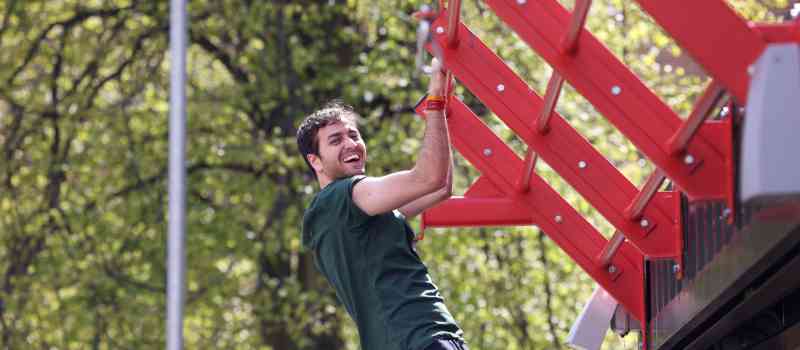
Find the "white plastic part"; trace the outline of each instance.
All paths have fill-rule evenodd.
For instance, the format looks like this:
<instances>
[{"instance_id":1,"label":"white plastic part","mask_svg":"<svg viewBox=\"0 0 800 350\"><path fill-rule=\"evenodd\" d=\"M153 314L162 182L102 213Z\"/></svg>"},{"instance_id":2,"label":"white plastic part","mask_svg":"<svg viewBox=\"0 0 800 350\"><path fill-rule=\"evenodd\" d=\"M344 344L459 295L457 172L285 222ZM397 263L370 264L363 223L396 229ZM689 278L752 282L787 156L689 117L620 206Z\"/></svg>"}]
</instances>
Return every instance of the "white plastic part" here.
<instances>
[{"instance_id":1,"label":"white plastic part","mask_svg":"<svg viewBox=\"0 0 800 350\"><path fill-rule=\"evenodd\" d=\"M581 313L573 324L567 339L567 344L575 349L588 350L599 350L602 344L606 334L610 327L611 321L618 303L612 296L599 286L597 286Z\"/></svg>"},{"instance_id":2,"label":"white plastic part","mask_svg":"<svg viewBox=\"0 0 800 350\"><path fill-rule=\"evenodd\" d=\"M741 181L740 190L743 201L786 198L800 195L800 164L798 156L800 149L800 93L800 45L796 44L770 44L755 64L749 88L742 142L742 154L740 166Z\"/></svg>"}]
</instances>

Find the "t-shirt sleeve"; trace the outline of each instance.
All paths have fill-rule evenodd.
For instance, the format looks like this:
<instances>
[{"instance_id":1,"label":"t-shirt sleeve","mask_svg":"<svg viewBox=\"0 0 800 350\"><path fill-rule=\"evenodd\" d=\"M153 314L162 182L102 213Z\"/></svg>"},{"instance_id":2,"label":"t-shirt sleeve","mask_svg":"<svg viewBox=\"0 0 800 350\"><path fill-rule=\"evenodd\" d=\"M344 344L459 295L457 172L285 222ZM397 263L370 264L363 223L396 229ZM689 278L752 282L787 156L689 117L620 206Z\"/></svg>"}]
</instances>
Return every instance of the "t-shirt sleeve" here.
<instances>
[{"instance_id":1,"label":"t-shirt sleeve","mask_svg":"<svg viewBox=\"0 0 800 350\"><path fill-rule=\"evenodd\" d=\"M344 203L345 214L347 215L348 226L352 228L360 226L368 221L371 217L360 208L354 201L352 197L353 190L356 184L366 178L363 176L354 176L341 181L343 182L341 188L337 188L337 191L341 197Z\"/></svg>"}]
</instances>

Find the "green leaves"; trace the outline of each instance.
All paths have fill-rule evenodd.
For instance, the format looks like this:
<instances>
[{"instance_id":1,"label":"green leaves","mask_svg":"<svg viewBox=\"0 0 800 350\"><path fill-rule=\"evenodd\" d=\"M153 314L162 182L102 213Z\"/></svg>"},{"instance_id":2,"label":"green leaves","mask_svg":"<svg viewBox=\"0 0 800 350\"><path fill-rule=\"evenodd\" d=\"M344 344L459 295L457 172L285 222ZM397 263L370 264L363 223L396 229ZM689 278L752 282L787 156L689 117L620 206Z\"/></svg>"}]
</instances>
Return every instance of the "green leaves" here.
<instances>
[{"instance_id":1,"label":"green leaves","mask_svg":"<svg viewBox=\"0 0 800 350\"><path fill-rule=\"evenodd\" d=\"M365 118L360 126L369 150L368 174L379 175L410 167L420 146L423 122L411 111L428 82L414 72L416 23L410 16L423 1L247 1L190 1L190 41L187 71L188 172L186 348L243 349L358 349L355 327L299 242L302 212L317 187L296 150L294 133L301 118L328 100L341 97ZM146 349L163 347L165 334L166 186L169 75L167 2L118 0L85 2L69 1L7 1L0 4L0 164L0 341L5 348ZM475 349L558 348L593 283L542 233L532 228L457 229L429 231L418 247L449 306ZM586 26L673 108L686 116L707 79L691 67L673 62L685 54L632 3L616 0L596 2ZM650 170L646 160L575 92L567 88L557 109L633 181L639 183ZM465 1L462 19L489 44L536 90L543 93L550 69L532 50L510 33L482 3ZM603 232L608 224L552 171L541 165L539 172ZM750 20L777 20L789 3L731 1L731 5ZM479 174L458 156L455 188L462 192ZM520 153L526 147L494 118L483 118ZM457 91L476 111L481 104L459 85Z\"/></svg>"}]
</instances>

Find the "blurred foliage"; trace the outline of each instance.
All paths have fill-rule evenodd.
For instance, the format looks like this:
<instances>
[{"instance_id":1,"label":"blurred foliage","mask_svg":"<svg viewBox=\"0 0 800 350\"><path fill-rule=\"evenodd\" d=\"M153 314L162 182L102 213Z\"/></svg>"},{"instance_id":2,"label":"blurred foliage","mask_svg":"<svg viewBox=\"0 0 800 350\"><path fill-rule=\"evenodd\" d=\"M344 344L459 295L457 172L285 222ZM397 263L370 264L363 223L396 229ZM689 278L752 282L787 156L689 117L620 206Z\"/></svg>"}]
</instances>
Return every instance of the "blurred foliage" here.
<instances>
[{"instance_id":1,"label":"blurred foliage","mask_svg":"<svg viewBox=\"0 0 800 350\"><path fill-rule=\"evenodd\" d=\"M317 189L295 147L294 133L301 118L329 99L340 97L363 114L362 128L370 151L369 174L381 174L410 166L420 145L423 124L410 112L428 83L414 72L415 25L411 15L422 1L294 1L210 0L191 1L188 64L188 188L186 348L244 349L358 349L357 331L299 243L302 210ZM168 2L136 0L8 0L0 3L0 146L0 342L5 349L156 349L165 343L165 287L169 77ZM594 283L537 228L436 229L419 246L449 306L465 330L472 349L564 349L563 339ZM663 52L679 58L682 50L632 3L622 0L596 1L586 26L673 108L686 116L707 78L659 61ZM645 158L568 86L557 109L637 185L652 169ZM551 70L479 1L464 1L463 20L541 94ZM779 21L787 15L788 1L731 0L730 4L749 20ZM539 172L602 232L609 234L612 228L544 163ZM461 86L457 91L520 154L525 147ZM465 190L478 174L460 157L456 179L457 192ZM612 338L607 347L631 348Z\"/></svg>"}]
</instances>

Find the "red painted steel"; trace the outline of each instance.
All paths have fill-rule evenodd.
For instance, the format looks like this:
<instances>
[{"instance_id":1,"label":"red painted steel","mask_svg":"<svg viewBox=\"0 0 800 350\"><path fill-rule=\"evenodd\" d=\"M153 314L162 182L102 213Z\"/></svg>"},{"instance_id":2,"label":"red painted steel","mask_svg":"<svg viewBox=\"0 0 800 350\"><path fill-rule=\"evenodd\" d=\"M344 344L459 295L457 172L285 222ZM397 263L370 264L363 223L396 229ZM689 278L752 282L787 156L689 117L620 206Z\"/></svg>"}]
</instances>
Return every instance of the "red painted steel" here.
<instances>
[{"instance_id":1,"label":"red painted steel","mask_svg":"<svg viewBox=\"0 0 800 350\"><path fill-rule=\"evenodd\" d=\"M535 167L538 159L538 155L537 155L532 147L529 147L527 151L524 163L523 173L521 174L519 179L515 183L517 191L523 193L529 191L530 181L530 177L535 170Z\"/></svg>"},{"instance_id":2,"label":"red painted steel","mask_svg":"<svg viewBox=\"0 0 800 350\"><path fill-rule=\"evenodd\" d=\"M799 19L792 23L764 23L752 24L751 27L762 37L769 43L777 43L800 42L800 17L797 18Z\"/></svg>"},{"instance_id":3,"label":"red painted steel","mask_svg":"<svg viewBox=\"0 0 800 350\"><path fill-rule=\"evenodd\" d=\"M616 230L612 237L604 247L601 252L596 259L598 264L605 267L610 264L615 254L625 241L625 235Z\"/></svg>"},{"instance_id":4,"label":"red painted steel","mask_svg":"<svg viewBox=\"0 0 800 350\"><path fill-rule=\"evenodd\" d=\"M555 0L528 1L521 5L513 0L485 0L496 14L589 101L658 167L683 189L697 198L723 198L726 194L725 185L720 180L724 175L725 167L724 152L716 146L717 140L709 140L698 136L686 151L693 161L690 165L684 162L684 157L674 157L669 154L665 141L676 132L682 123L681 118L651 91L597 39L586 30L577 38L580 49L572 56L561 55L559 48L559 41L566 29L570 19L570 13ZM493 74L486 68L484 76ZM438 21L446 20L441 15Z\"/></svg>"},{"instance_id":5,"label":"red painted steel","mask_svg":"<svg viewBox=\"0 0 800 350\"><path fill-rule=\"evenodd\" d=\"M447 27L447 43L448 47L457 47L459 42L458 38L458 34L457 27L460 22L461 0L448 0L448 10L449 12L448 17L449 19Z\"/></svg>"},{"instance_id":6,"label":"red painted steel","mask_svg":"<svg viewBox=\"0 0 800 350\"><path fill-rule=\"evenodd\" d=\"M514 198L496 197L483 198L461 197L453 197L438 205L423 212L422 217L425 227L459 227L482 226L511 226L534 225L535 223L532 218L529 207L524 203Z\"/></svg>"},{"instance_id":7,"label":"red painted steel","mask_svg":"<svg viewBox=\"0 0 800 350\"><path fill-rule=\"evenodd\" d=\"M537 121L537 131L542 134L549 132L549 121L553 114L554 109L561 93L564 80L562 76L557 71L553 71L548 83L544 99L544 107L542 108Z\"/></svg>"},{"instance_id":8,"label":"red painted steel","mask_svg":"<svg viewBox=\"0 0 800 350\"><path fill-rule=\"evenodd\" d=\"M742 18L723 0L637 0L641 7L645 11L683 48L716 80L720 81L741 105L746 103L749 81L748 68L761 55L766 43L760 35L749 27L746 21Z\"/></svg>"},{"instance_id":9,"label":"red painted steel","mask_svg":"<svg viewBox=\"0 0 800 350\"><path fill-rule=\"evenodd\" d=\"M692 113L676 132L667 142L668 151L673 155L678 155L684 153L689 143L708 116L710 112L716 105L725 92L722 86L716 81L711 81L700 98L695 103Z\"/></svg>"},{"instance_id":10,"label":"red painted steel","mask_svg":"<svg viewBox=\"0 0 800 350\"><path fill-rule=\"evenodd\" d=\"M472 33L462 24L459 33L461 44L456 48L443 47L444 66L457 77L459 81L495 113L545 161L557 172L612 224L646 255L652 257L672 257L680 254L680 250L675 250L673 242L680 231L675 225L678 208L657 204L648 206L643 215L649 225L642 227L639 221L631 221L624 214L625 209L638 193L637 188L627 179L586 140L567 123L561 116L554 112L549 123L551 130L547 135L541 135L535 129L535 118L543 103L542 99ZM433 35L432 40L445 40L445 35ZM438 21L447 20L440 17Z\"/></svg>"},{"instance_id":11,"label":"red painted steel","mask_svg":"<svg viewBox=\"0 0 800 350\"><path fill-rule=\"evenodd\" d=\"M448 124L453 145L483 176L474 184L481 187L478 191L468 191L464 199L451 199L440 204L443 213L456 223L482 225L493 225L496 217L486 215L487 222L466 221L465 217L480 217L488 201L495 200L513 213L504 217L510 220L520 219L511 214L522 214L518 205L523 205L527 211L529 220L540 228L580 266L619 302L640 320L644 320L643 257L632 245L625 243L611 261L609 268L605 268L595 261L608 241L536 173L531 176L530 191L523 194L514 191L512 174L520 174L523 166L522 160L501 140L462 102L456 98L451 98ZM469 196L479 192L490 195L499 190L505 199L485 199L469 200ZM426 219L426 224L437 220L432 213L436 213L439 208L434 206ZM447 208L459 207L460 215L454 216Z\"/></svg>"},{"instance_id":12,"label":"red painted steel","mask_svg":"<svg viewBox=\"0 0 800 350\"><path fill-rule=\"evenodd\" d=\"M657 169L648 177L646 182L642 187L642 188L628 207L624 210L625 216L631 220L637 220L641 219L644 211L647 206L659 189L665 179L663 172Z\"/></svg>"},{"instance_id":13,"label":"red painted steel","mask_svg":"<svg viewBox=\"0 0 800 350\"><path fill-rule=\"evenodd\" d=\"M567 33L561 42L560 47L563 54L573 54L577 47L577 39L579 35L583 30L587 14L591 6L592 0L577 0L573 11L571 21Z\"/></svg>"}]
</instances>

